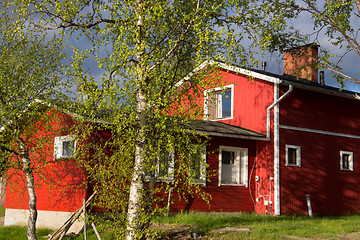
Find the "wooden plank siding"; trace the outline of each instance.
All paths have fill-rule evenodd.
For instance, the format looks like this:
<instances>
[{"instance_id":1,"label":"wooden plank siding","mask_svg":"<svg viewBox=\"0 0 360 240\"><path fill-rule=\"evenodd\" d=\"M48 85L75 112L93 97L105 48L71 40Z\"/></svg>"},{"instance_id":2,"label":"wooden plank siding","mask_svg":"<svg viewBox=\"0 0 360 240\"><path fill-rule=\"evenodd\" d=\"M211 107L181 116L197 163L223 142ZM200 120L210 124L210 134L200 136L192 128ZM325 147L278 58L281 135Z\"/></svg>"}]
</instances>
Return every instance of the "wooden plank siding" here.
<instances>
[{"instance_id":1,"label":"wooden plank siding","mask_svg":"<svg viewBox=\"0 0 360 240\"><path fill-rule=\"evenodd\" d=\"M253 173L251 177L250 187L240 186L218 186L219 153L219 145L246 148L248 149L248 176L250 177L251 170L254 164L256 147L256 141L255 141L217 137L211 140L209 146L207 146L207 163L209 166L208 171L213 173L210 179L207 180L207 183L203 190L207 193L211 194L212 197L209 205L204 202L203 200L198 197L193 198L189 196L188 203L181 201L175 201L175 203L171 205L170 211L176 212L181 211L200 211L233 212L254 212L254 205L250 193L255 197L255 174Z\"/></svg>"},{"instance_id":2,"label":"wooden plank siding","mask_svg":"<svg viewBox=\"0 0 360 240\"><path fill-rule=\"evenodd\" d=\"M360 213L360 189L359 185L360 177L360 139L310 132L280 128L280 161L281 195L281 213L293 214L291 213L307 214L307 208L305 195L310 193L313 212L318 215L327 214L339 214ZM360 114L358 110L360 106L360 101L298 89L296 89L280 104L280 125L297 127L314 130L319 130L334 133L348 134L360 136ZM301 167L294 167L286 166L286 144L301 146ZM340 170L340 151L349 151L354 153L354 171ZM282 92L287 90L283 87Z\"/></svg>"}]
</instances>

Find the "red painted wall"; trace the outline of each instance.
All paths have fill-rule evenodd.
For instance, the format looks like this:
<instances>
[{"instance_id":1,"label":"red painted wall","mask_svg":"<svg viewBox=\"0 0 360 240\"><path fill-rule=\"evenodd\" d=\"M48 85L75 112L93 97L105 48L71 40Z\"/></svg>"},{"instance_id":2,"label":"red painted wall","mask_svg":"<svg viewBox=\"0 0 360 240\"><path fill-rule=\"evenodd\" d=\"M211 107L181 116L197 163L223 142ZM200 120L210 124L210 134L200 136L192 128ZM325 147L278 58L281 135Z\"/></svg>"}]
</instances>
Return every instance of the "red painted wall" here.
<instances>
[{"instance_id":1,"label":"red painted wall","mask_svg":"<svg viewBox=\"0 0 360 240\"><path fill-rule=\"evenodd\" d=\"M86 182L86 176L82 168L77 165L75 161L70 159L54 160L54 137L68 135L69 133L66 129L74 123L69 116L63 115L56 113L60 115L56 119L48 124L52 124L56 133L47 131L42 127L38 128L38 133L33 135L32 139L27 139L28 142L35 142L39 139L44 138L44 134L50 134L49 141L45 143L40 151L36 153L30 153L30 157L38 169L34 170L35 188L37 199L37 210L60 211L75 211L82 206L82 198L85 198ZM25 184L25 178L23 172L12 169L8 171L9 178L7 181L6 191L5 208L20 209L28 209L28 193Z\"/></svg>"},{"instance_id":2,"label":"red painted wall","mask_svg":"<svg viewBox=\"0 0 360 240\"><path fill-rule=\"evenodd\" d=\"M189 203L183 202L176 201L171 206L170 211L212 211L221 212L219 211L228 212L254 212L254 204L252 200L251 195L254 197L255 193L254 173L250 175L253 165L255 157L256 145L256 141L216 137L210 141L210 145L206 147L209 154L207 156L207 163L209 166L208 171L216 171L216 174L213 175L207 183L206 188L204 188L204 192L211 194L212 198L209 206L203 200L198 197L193 198L189 197ZM218 186L219 153L219 145L226 146L231 146L235 147L248 148L248 175L251 180L249 187L241 186Z\"/></svg>"},{"instance_id":3,"label":"red painted wall","mask_svg":"<svg viewBox=\"0 0 360 240\"><path fill-rule=\"evenodd\" d=\"M360 212L360 189L359 185L360 177L360 167L359 163L360 151L360 139L349 138L289 130L280 129L280 158L281 198L281 213L294 213L307 214L306 194L310 194L314 214L344 214ZM360 106L360 101L296 89L280 104L280 124L284 125L356 135L360 135L360 114L357 110ZM301 146L301 167L291 167L285 165L286 161L285 154L287 144ZM354 155L354 171L340 170L340 151L352 151Z\"/></svg>"}]
</instances>

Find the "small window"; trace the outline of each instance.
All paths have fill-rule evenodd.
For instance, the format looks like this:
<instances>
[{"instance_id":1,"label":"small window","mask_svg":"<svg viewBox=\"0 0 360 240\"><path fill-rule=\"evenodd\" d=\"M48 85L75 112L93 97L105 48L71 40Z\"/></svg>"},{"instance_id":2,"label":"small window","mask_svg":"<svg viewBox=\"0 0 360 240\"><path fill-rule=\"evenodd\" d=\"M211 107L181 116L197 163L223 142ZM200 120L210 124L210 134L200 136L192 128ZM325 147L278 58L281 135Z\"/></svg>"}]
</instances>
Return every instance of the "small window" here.
<instances>
[{"instance_id":1,"label":"small window","mask_svg":"<svg viewBox=\"0 0 360 240\"><path fill-rule=\"evenodd\" d=\"M172 181L174 177L174 167L175 155L174 151L169 152L164 149L162 150L161 150L156 161L155 176L157 181ZM148 168L146 171L145 169L145 174L146 180L149 180L151 176L151 173ZM149 169L152 166L148 166Z\"/></svg>"},{"instance_id":2,"label":"small window","mask_svg":"<svg viewBox=\"0 0 360 240\"><path fill-rule=\"evenodd\" d=\"M220 146L219 157L219 185L243 185L248 186L248 150L245 148L230 147L224 146Z\"/></svg>"},{"instance_id":3,"label":"small window","mask_svg":"<svg viewBox=\"0 0 360 240\"><path fill-rule=\"evenodd\" d=\"M225 119L232 118L233 116L233 85L228 85L230 86L226 86L223 88L219 88L208 90L205 91L205 107L204 111L205 115L205 118L210 120Z\"/></svg>"},{"instance_id":4,"label":"small window","mask_svg":"<svg viewBox=\"0 0 360 240\"><path fill-rule=\"evenodd\" d=\"M294 166L301 167L301 147L299 146L290 145L286 145L286 166Z\"/></svg>"},{"instance_id":5,"label":"small window","mask_svg":"<svg viewBox=\"0 0 360 240\"><path fill-rule=\"evenodd\" d=\"M344 151L340 151L340 169L343 170L348 170L353 171L353 152Z\"/></svg>"},{"instance_id":6,"label":"small window","mask_svg":"<svg viewBox=\"0 0 360 240\"><path fill-rule=\"evenodd\" d=\"M195 183L204 184L206 183L206 146L203 146L198 149L194 149L190 152L189 167L190 173L190 177L191 181L194 181Z\"/></svg>"},{"instance_id":7,"label":"small window","mask_svg":"<svg viewBox=\"0 0 360 240\"><path fill-rule=\"evenodd\" d=\"M60 137L55 137L54 146L54 158L56 159L65 158L69 158L74 156L76 151L76 144L75 137L73 136L58 136Z\"/></svg>"}]
</instances>

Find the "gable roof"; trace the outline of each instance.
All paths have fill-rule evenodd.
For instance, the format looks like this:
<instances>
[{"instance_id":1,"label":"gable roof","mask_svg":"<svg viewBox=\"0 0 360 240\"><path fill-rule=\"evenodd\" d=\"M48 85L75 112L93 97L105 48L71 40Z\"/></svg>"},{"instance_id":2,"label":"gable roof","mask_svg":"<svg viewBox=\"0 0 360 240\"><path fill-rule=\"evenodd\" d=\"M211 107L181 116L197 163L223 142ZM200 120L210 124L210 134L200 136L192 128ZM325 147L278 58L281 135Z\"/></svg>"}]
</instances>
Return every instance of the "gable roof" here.
<instances>
[{"instance_id":1,"label":"gable roof","mask_svg":"<svg viewBox=\"0 0 360 240\"><path fill-rule=\"evenodd\" d=\"M270 82L282 85L292 85L296 88L298 88L316 92L347 98L356 100L360 100L360 98L357 92L341 89L333 87L326 85L322 85L316 82L310 81L306 79L298 78L294 76L288 75L282 75L256 69L248 69L231 64L228 64L220 61L210 60L211 61L206 61L200 66L204 67L208 65L215 65L225 70L231 71L240 74Z\"/></svg>"}]
</instances>

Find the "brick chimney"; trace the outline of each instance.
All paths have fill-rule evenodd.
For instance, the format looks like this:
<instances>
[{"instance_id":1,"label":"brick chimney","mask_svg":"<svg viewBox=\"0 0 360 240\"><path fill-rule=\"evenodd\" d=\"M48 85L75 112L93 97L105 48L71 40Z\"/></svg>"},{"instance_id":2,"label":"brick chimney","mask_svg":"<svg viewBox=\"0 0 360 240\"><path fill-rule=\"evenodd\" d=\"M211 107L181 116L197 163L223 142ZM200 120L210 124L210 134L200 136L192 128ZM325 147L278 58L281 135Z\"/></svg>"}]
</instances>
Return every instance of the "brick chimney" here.
<instances>
[{"instance_id":1,"label":"brick chimney","mask_svg":"<svg viewBox=\"0 0 360 240\"><path fill-rule=\"evenodd\" d=\"M284 75L290 75L309 80L309 81L318 82L318 70L315 63L318 57L318 45L314 44L310 44L308 45L302 46L286 50L285 49L284 56Z\"/></svg>"}]
</instances>

